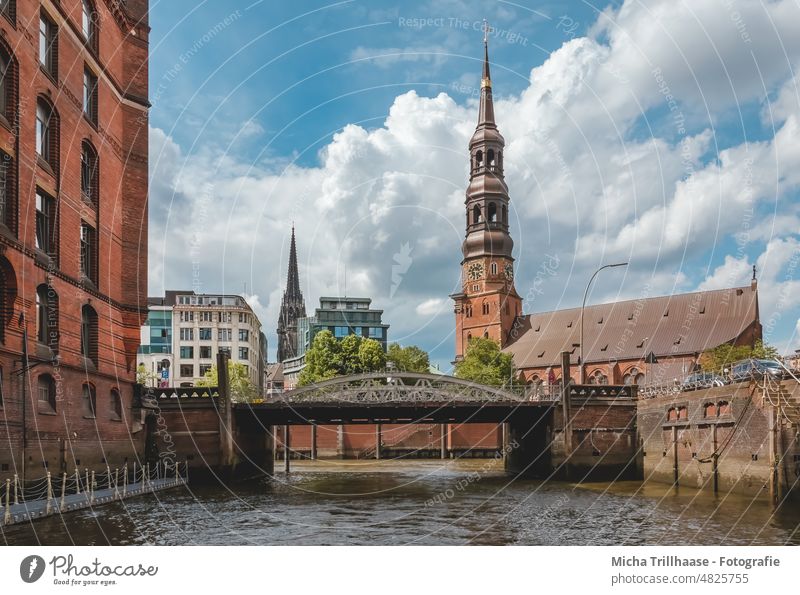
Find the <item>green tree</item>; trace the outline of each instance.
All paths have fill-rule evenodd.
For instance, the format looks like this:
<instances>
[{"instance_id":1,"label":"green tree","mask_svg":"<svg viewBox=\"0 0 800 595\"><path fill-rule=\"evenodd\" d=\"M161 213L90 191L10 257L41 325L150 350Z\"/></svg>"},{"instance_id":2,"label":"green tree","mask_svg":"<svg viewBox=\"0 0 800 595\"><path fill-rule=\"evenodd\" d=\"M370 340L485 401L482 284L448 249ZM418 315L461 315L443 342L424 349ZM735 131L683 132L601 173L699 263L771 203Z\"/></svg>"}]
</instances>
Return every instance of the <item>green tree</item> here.
<instances>
[{"instance_id":1,"label":"green tree","mask_svg":"<svg viewBox=\"0 0 800 595\"><path fill-rule=\"evenodd\" d=\"M141 385L150 386L154 386L157 379L158 379L158 375L154 373L148 371L144 364L140 363L137 367L136 372L136 382Z\"/></svg>"},{"instance_id":2,"label":"green tree","mask_svg":"<svg viewBox=\"0 0 800 595\"><path fill-rule=\"evenodd\" d=\"M340 374L341 362L341 351L339 343L330 331L324 330L316 334L312 344L305 356L305 367L300 373L298 381L299 385L305 385L329 379Z\"/></svg>"},{"instance_id":3,"label":"green tree","mask_svg":"<svg viewBox=\"0 0 800 595\"><path fill-rule=\"evenodd\" d=\"M469 343L465 354L462 360L455 364L455 373L457 377L488 385L499 386L509 382L513 368L513 355L502 353L497 342L487 338L472 338Z\"/></svg>"},{"instance_id":4,"label":"green tree","mask_svg":"<svg viewBox=\"0 0 800 595\"><path fill-rule=\"evenodd\" d=\"M372 372L385 368L386 360L386 356L380 343L373 339L362 339L359 346L358 353L358 358L363 371L366 372Z\"/></svg>"},{"instance_id":5,"label":"green tree","mask_svg":"<svg viewBox=\"0 0 800 595\"><path fill-rule=\"evenodd\" d=\"M298 382L301 386L323 381L338 376L349 375L380 370L385 366L385 355L379 342L373 339L365 339L356 335L349 335L338 342L330 331L324 330L317 334L305 357L305 368L301 371Z\"/></svg>"},{"instance_id":6,"label":"green tree","mask_svg":"<svg viewBox=\"0 0 800 595\"><path fill-rule=\"evenodd\" d=\"M233 402L248 402L252 401L258 397L257 390L250 379L247 367L243 364L228 360L228 374L230 394ZM219 383L217 366L213 365L205 374L203 378L197 382L197 386L206 387L217 387Z\"/></svg>"},{"instance_id":7,"label":"green tree","mask_svg":"<svg viewBox=\"0 0 800 595\"><path fill-rule=\"evenodd\" d=\"M700 363L703 370L717 372L722 372L732 364L740 360L751 358L762 359L772 359L777 357L778 353L777 349L758 340L753 346L746 345L736 346L727 343L718 346L703 353L700 357Z\"/></svg>"},{"instance_id":8,"label":"green tree","mask_svg":"<svg viewBox=\"0 0 800 595\"><path fill-rule=\"evenodd\" d=\"M389 346L385 361L393 363L398 370L409 372L426 373L429 371L430 363L428 353L416 346L411 345L406 347L401 347L398 343L394 343Z\"/></svg>"}]
</instances>

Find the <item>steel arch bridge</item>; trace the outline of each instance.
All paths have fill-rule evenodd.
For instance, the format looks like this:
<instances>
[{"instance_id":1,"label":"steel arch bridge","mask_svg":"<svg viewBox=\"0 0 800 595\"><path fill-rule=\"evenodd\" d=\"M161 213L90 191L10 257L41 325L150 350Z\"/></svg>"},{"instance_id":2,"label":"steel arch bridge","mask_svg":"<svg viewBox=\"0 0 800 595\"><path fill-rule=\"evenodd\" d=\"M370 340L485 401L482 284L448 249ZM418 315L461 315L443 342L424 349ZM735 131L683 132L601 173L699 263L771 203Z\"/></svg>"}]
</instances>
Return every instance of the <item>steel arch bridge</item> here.
<instances>
[{"instance_id":1,"label":"steel arch bridge","mask_svg":"<svg viewBox=\"0 0 800 595\"><path fill-rule=\"evenodd\" d=\"M485 385L451 376L408 372L383 371L335 378L289 391L277 396L276 401L292 405L307 405L327 403L355 404L359 405L408 404L474 405L484 403L495 403L518 404L528 402L554 402L559 400L559 390L554 387L550 388L538 386L500 387Z\"/></svg>"}]
</instances>

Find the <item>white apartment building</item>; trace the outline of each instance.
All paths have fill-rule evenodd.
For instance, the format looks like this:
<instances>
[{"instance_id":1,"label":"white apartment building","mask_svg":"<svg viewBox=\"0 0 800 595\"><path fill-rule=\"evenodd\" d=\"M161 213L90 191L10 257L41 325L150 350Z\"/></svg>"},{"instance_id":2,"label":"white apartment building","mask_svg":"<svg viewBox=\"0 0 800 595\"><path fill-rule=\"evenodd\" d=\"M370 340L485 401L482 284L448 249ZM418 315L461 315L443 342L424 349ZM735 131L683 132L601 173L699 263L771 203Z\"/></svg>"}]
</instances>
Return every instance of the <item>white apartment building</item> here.
<instances>
[{"instance_id":1,"label":"white apartment building","mask_svg":"<svg viewBox=\"0 0 800 595\"><path fill-rule=\"evenodd\" d=\"M149 373L160 373L156 368L163 359L170 359L169 387L193 387L216 362L217 352L226 351L232 361L246 366L251 382L259 389L263 389L264 365L266 342L261 332L261 322L242 296L237 295L199 294L189 291L167 291L163 302L158 306L159 310L171 309L171 354L143 354L140 347L139 363L144 363ZM142 337L153 335L151 331L142 331Z\"/></svg>"}]
</instances>

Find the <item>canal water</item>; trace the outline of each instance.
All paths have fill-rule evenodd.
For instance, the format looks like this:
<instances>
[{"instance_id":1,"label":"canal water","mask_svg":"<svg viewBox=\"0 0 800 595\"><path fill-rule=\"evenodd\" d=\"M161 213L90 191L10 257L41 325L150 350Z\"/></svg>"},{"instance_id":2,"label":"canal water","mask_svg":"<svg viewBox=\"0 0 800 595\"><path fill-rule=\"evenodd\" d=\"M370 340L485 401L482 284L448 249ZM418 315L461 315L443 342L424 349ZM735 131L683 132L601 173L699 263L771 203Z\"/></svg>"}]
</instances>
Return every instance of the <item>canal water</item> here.
<instances>
[{"instance_id":1,"label":"canal water","mask_svg":"<svg viewBox=\"0 0 800 595\"><path fill-rule=\"evenodd\" d=\"M429 461L321 461L296 463L288 477L281 472L271 481L255 480L229 489L218 486L190 486L8 528L1 535L8 545L134 545L465 545L769 545L800 544L800 507L791 504L775 512L765 500L733 495L714 496L696 490L650 485L644 487L638 482L576 484L514 479L502 473L501 464L479 459L455 462Z\"/></svg>"}]
</instances>

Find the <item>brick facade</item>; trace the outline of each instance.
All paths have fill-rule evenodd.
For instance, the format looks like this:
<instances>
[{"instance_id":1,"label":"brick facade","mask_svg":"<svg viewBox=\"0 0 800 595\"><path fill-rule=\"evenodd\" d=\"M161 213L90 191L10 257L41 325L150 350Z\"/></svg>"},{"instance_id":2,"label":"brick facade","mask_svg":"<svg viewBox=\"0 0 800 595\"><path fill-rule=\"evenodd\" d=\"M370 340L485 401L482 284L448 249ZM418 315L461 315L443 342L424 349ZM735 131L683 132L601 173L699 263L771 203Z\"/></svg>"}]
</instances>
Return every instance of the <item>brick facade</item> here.
<instances>
[{"instance_id":1,"label":"brick facade","mask_svg":"<svg viewBox=\"0 0 800 595\"><path fill-rule=\"evenodd\" d=\"M2 340L0 350L3 397L0 432L0 477L15 473L32 478L43 476L45 466L53 472L81 467L98 468L120 465L142 450L142 421L132 409L136 351L146 311L147 261L148 110L148 1L95 0L91 4L92 41L84 38L83 3L79 0L15 1L10 14L0 16L0 54L11 63L5 82L9 87L6 118L0 120L0 146L7 164L6 207L8 214L0 228L0 270L2 274ZM51 244L47 254L37 248L37 191L52 197ZM39 63L40 19L43 14L53 28L52 73ZM50 109L47 162L37 151L37 104ZM85 71L96 79L94 118L86 116L84 108ZM87 145L93 158L91 185L82 180L82 155ZM95 234L82 260L81 231L86 224ZM40 401L39 384L48 375L53 399ZM83 383L93 386L96 404L90 408L83 398ZM37 287L48 298L41 305L45 315L38 318ZM23 343L27 329L28 371L24 370ZM46 324L45 341L39 341L38 327Z\"/></svg>"}]
</instances>

